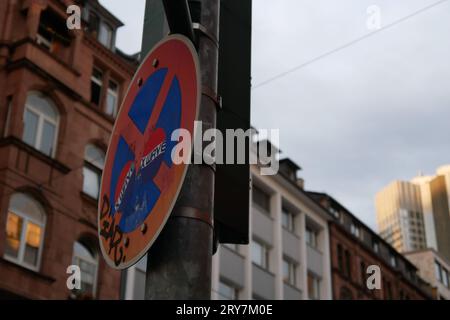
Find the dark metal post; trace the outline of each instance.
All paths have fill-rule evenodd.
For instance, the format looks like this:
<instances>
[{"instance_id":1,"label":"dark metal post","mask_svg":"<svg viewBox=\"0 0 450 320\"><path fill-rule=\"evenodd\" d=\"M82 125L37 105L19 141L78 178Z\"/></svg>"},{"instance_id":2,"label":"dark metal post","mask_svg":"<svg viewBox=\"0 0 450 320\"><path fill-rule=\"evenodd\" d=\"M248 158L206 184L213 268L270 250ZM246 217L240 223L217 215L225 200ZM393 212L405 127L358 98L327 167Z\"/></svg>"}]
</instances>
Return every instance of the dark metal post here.
<instances>
[{"instance_id":1,"label":"dark metal post","mask_svg":"<svg viewBox=\"0 0 450 320\"><path fill-rule=\"evenodd\" d=\"M191 164L189 168L181 192L171 216L161 234L151 249L148 254L145 295L146 299L211 299L211 270L213 246L213 220L215 171L211 166ZM197 29L197 45L200 58L203 91L198 119L203 122L203 130L216 127L218 68L218 55L219 13L220 9L219 0L199 0L195 2L199 19Z\"/></svg>"}]
</instances>

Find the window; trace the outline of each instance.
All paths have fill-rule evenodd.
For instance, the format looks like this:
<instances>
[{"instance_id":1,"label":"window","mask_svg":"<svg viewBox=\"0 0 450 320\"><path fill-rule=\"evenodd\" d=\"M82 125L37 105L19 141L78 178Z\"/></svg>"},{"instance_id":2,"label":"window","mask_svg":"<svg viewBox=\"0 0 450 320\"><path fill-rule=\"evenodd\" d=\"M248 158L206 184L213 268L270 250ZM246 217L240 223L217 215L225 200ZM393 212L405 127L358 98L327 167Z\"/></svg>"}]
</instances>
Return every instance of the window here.
<instances>
[{"instance_id":1,"label":"window","mask_svg":"<svg viewBox=\"0 0 450 320\"><path fill-rule=\"evenodd\" d=\"M375 253L379 253L380 249L379 251L380 247L379 249L379 243L377 241L373 241L373 250Z\"/></svg>"},{"instance_id":2,"label":"window","mask_svg":"<svg viewBox=\"0 0 450 320\"><path fill-rule=\"evenodd\" d=\"M267 247L263 244L259 242L254 240L253 242L252 240L252 262L261 267L265 269L268 269L268 260L269 260Z\"/></svg>"},{"instance_id":3,"label":"window","mask_svg":"<svg viewBox=\"0 0 450 320\"><path fill-rule=\"evenodd\" d=\"M83 192L88 195L97 200L99 196L102 171L104 167L105 159L105 154L102 150L97 147L93 145L88 145L85 150L85 164L83 170Z\"/></svg>"},{"instance_id":4,"label":"window","mask_svg":"<svg viewBox=\"0 0 450 320\"><path fill-rule=\"evenodd\" d=\"M103 72L96 68L94 68L92 73L91 82L91 102L96 105L100 107L103 82Z\"/></svg>"},{"instance_id":5,"label":"window","mask_svg":"<svg viewBox=\"0 0 450 320\"><path fill-rule=\"evenodd\" d=\"M310 273L308 273L308 298L312 300L319 300L320 298L320 278Z\"/></svg>"},{"instance_id":6,"label":"window","mask_svg":"<svg viewBox=\"0 0 450 320\"><path fill-rule=\"evenodd\" d=\"M98 37L98 41L105 46L105 47L110 48L112 47L112 43L113 33L112 28L107 24L103 22L101 22L99 28Z\"/></svg>"},{"instance_id":7,"label":"window","mask_svg":"<svg viewBox=\"0 0 450 320\"><path fill-rule=\"evenodd\" d=\"M328 209L328 210L333 217L337 219L341 218L340 217L339 211L334 208L330 206Z\"/></svg>"},{"instance_id":8,"label":"window","mask_svg":"<svg viewBox=\"0 0 450 320\"><path fill-rule=\"evenodd\" d=\"M39 268L43 244L43 240L46 218L45 212L40 204L27 195L22 193L17 193L12 196L10 200L7 218L6 229L6 244L4 256L9 260L25 267L37 271Z\"/></svg>"},{"instance_id":9,"label":"window","mask_svg":"<svg viewBox=\"0 0 450 320\"><path fill-rule=\"evenodd\" d=\"M287 209L284 206L282 209L282 226L287 230L291 232L294 232L295 230L295 225L294 223L295 219L295 215Z\"/></svg>"},{"instance_id":10,"label":"window","mask_svg":"<svg viewBox=\"0 0 450 320\"><path fill-rule=\"evenodd\" d=\"M386 299L388 300L392 300L393 298L392 286L390 282L388 280L385 284L385 291Z\"/></svg>"},{"instance_id":11,"label":"window","mask_svg":"<svg viewBox=\"0 0 450 320\"><path fill-rule=\"evenodd\" d=\"M39 93L30 93L27 97L24 114L24 122L23 141L49 156L54 156L56 148L57 136L59 119L59 115L55 107L45 96Z\"/></svg>"},{"instance_id":12,"label":"window","mask_svg":"<svg viewBox=\"0 0 450 320\"><path fill-rule=\"evenodd\" d=\"M284 282L290 284L294 286L296 285L296 264L293 262L287 259L283 259L283 278Z\"/></svg>"},{"instance_id":13,"label":"window","mask_svg":"<svg viewBox=\"0 0 450 320\"><path fill-rule=\"evenodd\" d=\"M362 262L361 260L360 266L361 282L363 287L366 288L367 273L366 272L366 265L363 260Z\"/></svg>"},{"instance_id":14,"label":"window","mask_svg":"<svg viewBox=\"0 0 450 320\"><path fill-rule=\"evenodd\" d=\"M95 297L97 279L98 263L98 256L97 251L93 249L94 245L89 245L89 241L84 240L80 240L74 243L73 251L73 255L72 264L79 266L81 273L81 290L75 290L74 293L77 296L83 296L93 298Z\"/></svg>"},{"instance_id":15,"label":"window","mask_svg":"<svg viewBox=\"0 0 450 320\"><path fill-rule=\"evenodd\" d=\"M70 45L71 39L66 25L66 21L55 12L47 9L41 12L40 19L38 29L36 36L36 43L45 49L54 54L60 53L63 47L67 47Z\"/></svg>"},{"instance_id":16,"label":"window","mask_svg":"<svg viewBox=\"0 0 450 320\"><path fill-rule=\"evenodd\" d=\"M313 248L317 248L318 243L317 240L317 231L314 230L308 227L306 227L306 231L305 235L306 239L306 242L309 246Z\"/></svg>"},{"instance_id":17,"label":"window","mask_svg":"<svg viewBox=\"0 0 450 320\"><path fill-rule=\"evenodd\" d=\"M390 255L390 263L392 267L397 267L397 261L395 256L392 252Z\"/></svg>"},{"instance_id":18,"label":"window","mask_svg":"<svg viewBox=\"0 0 450 320\"><path fill-rule=\"evenodd\" d=\"M222 281L220 281L219 284L219 288L218 292L219 296L219 300L237 300L238 295L238 291L237 288L229 284Z\"/></svg>"},{"instance_id":19,"label":"window","mask_svg":"<svg viewBox=\"0 0 450 320\"><path fill-rule=\"evenodd\" d=\"M340 272L344 272L344 262L343 249L341 245L339 244L337 245L337 249L338 267Z\"/></svg>"},{"instance_id":20,"label":"window","mask_svg":"<svg viewBox=\"0 0 450 320\"><path fill-rule=\"evenodd\" d=\"M445 287L450 288L449 279L449 275L447 270L446 269L442 269L443 282L441 283L443 283Z\"/></svg>"},{"instance_id":21,"label":"window","mask_svg":"<svg viewBox=\"0 0 450 320\"><path fill-rule=\"evenodd\" d=\"M267 193L257 186L253 185L252 191L253 203L254 203L261 209L266 213L270 213L270 197Z\"/></svg>"},{"instance_id":22,"label":"window","mask_svg":"<svg viewBox=\"0 0 450 320\"><path fill-rule=\"evenodd\" d=\"M436 261L435 262L435 269L436 279L440 282L442 282L443 277L442 276L442 268L440 264Z\"/></svg>"},{"instance_id":23,"label":"window","mask_svg":"<svg viewBox=\"0 0 450 320\"><path fill-rule=\"evenodd\" d=\"M354 235L354 236L359 238L360 236L360 228L354 224L352 222L351 226L351 230L350 230L352 235Z\"/></svg>"},{"instance_id":24,"label":"window","mask_svg":"<svg viewBox=\"0 0 450 320\"><path fill-rule=\"evenodd\" d=\"M107 92L106 107L106 114L107 114L113 117L116 117L118 110L118 97L119 87L117 83L113 81L109 81L109 84Z\"/></svg>"},{"instance_id":25,"label":"window","mask_svg":"<svg viewBox=\"0 0 450 320\"><path fill-rule=\"evenodd\" d=\"M351 255L349 251L347 250L345 250L345 269L344 273L347 277L351 277L352 273L351 272L351 264L352 266L351 259Z\"/></svg>"}]
</instances>

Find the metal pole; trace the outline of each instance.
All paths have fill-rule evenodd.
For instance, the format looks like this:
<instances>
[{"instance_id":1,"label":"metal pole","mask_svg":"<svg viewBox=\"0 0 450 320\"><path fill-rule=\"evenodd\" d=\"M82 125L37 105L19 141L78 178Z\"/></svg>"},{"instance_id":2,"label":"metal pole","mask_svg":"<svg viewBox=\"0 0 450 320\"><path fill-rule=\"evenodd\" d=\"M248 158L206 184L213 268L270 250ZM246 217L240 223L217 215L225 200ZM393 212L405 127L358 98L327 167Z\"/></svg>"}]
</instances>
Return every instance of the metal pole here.
<instances>
[{"instance_id":1,"label":"metal pole","mask_svg":"<svg viewBox=\"0 0 450 320\"><path fill-rule=\"evenodd\" d=\"M171 216L160 236L150 250L148 254L145 294L145 299L211 299L211 267L213 247L213 218L214 196L214 170L211 166L191 164L189 168L181 192ZM217 102L216 97L218 79L218 56L219 12L220 8L219 0L198 0L196 4L200 18L197 22L197 45L200 58L203 90L199 115L199 119L203 124L203 130L216 127Z\"/></svg>"}]
</instances>

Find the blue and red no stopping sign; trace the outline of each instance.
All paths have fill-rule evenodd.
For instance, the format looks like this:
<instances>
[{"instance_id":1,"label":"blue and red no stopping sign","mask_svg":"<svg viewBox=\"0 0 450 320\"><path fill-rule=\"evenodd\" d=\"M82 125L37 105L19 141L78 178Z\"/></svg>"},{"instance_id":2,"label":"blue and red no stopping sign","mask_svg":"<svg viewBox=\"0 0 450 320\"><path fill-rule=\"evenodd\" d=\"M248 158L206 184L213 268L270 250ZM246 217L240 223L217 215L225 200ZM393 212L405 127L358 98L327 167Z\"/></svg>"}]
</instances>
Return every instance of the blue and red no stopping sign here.
<instances>
[{"instance_id":1,"label":"blue and red no stopping sign","mask_svg":"<svg viewBox=\"0 0 450 320\"><path fill-rule=\"evenodd\" d=\"M187 163L175 164L172 160L172 151L179 142L171 135L178 129L185 129L193 136L195 121L197 117L200 98L200 78L198 56L191 42L183 36L174 35L168 37L155 46L141 65L131 83L114 127L107 155L101 187L98 222L98 229L102 253L108 264L116 269L124 269L134 264L146 253L157 237L165 224L179 194L187 169Z\"/></svg>"}]
</instances>

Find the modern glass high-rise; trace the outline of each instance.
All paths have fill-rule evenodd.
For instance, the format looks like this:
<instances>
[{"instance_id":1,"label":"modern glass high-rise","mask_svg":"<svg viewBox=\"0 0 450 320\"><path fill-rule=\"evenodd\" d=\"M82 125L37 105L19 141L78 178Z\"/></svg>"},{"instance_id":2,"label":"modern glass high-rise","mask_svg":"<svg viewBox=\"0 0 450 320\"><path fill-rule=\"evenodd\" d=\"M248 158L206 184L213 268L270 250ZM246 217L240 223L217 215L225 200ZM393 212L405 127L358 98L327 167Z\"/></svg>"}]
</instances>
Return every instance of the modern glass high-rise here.
<instances>
[{"instance_id":1,"label":"modern glass high-rise","mask_svg":"<svg viewBox=\"0 0 450 320\"><path fill-rule=\"evenodd\" d=\"M378 226L381 236L401 252L413 251L428 248L433 248L449 260L450 258L450 165L438 169L435 176L419 176L409 181L394 181L378 193L375 200Z\"/></svg>"}]
</instances>

